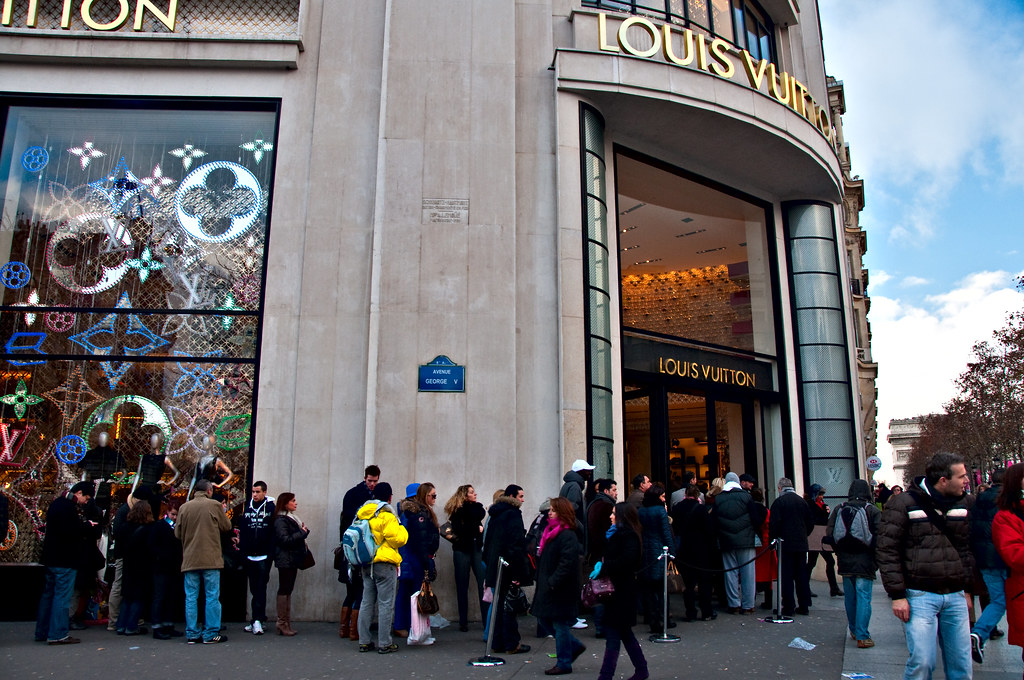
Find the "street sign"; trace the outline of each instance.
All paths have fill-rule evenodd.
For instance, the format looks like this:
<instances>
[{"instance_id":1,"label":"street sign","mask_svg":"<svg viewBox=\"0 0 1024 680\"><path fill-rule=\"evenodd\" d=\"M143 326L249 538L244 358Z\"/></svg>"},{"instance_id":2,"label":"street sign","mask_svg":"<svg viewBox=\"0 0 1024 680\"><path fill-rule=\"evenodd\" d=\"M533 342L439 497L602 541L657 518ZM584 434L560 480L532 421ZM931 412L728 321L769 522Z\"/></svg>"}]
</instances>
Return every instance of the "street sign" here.
<instances>
[{"instance_id":1,"label":"street sign","mask_svg":"<svg viewBox=\"0 0 1024 680\"><path fill-rule=\"evenodd\" d=\"M418 392L465 392L465 367L457 365L446 356L440 355L428 364L419 366Z\"/></svg>"},{"instance_id":2,"label":"street sign","mask_svg":"<svg viewBox=\"0 0 1024 680\"><path fill-rule=\"evenodd\" d=\"M867 469L872 472L878 471L882 466L882 462L880 458L876 456L870 456L867 460L866 465Z\"/></svg>"}]
</instances>

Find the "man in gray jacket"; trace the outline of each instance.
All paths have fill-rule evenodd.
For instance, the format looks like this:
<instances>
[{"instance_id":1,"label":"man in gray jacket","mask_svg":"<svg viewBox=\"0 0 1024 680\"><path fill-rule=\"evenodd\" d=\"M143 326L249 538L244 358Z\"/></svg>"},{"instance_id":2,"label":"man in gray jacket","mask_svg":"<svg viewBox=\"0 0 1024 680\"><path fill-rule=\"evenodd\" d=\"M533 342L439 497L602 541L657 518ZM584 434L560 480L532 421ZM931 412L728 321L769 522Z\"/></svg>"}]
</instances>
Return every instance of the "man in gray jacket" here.
<instances>
[{"instance_id":1,"label":"man in gray jacket","mask_svg":"<svg viewBox=\"0 0 1024 680\"><path fill-rule=\"evenodd\" d=\"M184 575L184 583L186 618L186 636L188 644L214 644L227 641L227 636L221 635L220 571L223 567L223 557L221 545L221 534L232 529L221 503L210 497L212 485L209 480L198 480L195 486L193 499L185 503L180 509L175 530L176 537L182 542L183 558L181 570ZM205 589L205 621L203 630L198 629L198 595L200 578Z\"/></svg>"}]
</instances>

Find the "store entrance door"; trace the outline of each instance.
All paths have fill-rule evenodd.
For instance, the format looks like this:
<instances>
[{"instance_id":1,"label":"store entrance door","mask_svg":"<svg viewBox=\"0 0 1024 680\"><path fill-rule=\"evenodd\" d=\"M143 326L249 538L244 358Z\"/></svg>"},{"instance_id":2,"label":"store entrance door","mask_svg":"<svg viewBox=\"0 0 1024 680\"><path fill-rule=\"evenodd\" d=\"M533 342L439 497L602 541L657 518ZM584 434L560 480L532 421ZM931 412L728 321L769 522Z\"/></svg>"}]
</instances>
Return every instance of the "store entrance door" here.
<instances>
[{"instance_id":1,"label":"store entrance door","mask_svg":"<svg viewBox=\"0 0 1024 680\"><path fill-rule=\"evenodd\" d=\"M708 392L696 390L678 391L660 383L627 385L624 406L624 434L627 477L622 486L637 474L646 473L654 480L666 483L669 489L679 488L685 471L694 472L698 482L708 482L730 470L739 473L750 471L757 476L759 454L756 434L754 401L736 402L723 400Z\"/></svg>"}]
</instances>

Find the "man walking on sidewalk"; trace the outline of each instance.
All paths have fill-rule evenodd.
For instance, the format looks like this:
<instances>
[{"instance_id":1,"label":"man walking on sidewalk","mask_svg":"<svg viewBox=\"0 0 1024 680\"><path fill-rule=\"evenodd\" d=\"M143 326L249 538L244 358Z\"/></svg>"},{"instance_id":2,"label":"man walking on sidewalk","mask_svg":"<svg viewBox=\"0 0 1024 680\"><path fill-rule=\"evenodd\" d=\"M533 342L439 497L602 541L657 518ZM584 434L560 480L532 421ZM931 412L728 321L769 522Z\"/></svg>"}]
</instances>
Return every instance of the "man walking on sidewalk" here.
<instances>
[{"instance_id":1,"label":"man walking on sidewalk","mask_svg":"<svg viewBox=\"0 0 1024 680\"><path fill-rule=\"evenodd\" d=\"M905 680L924 680L931 677L936 665L937 639L941 645L945 674L948 680L972 679L969 623L966 590L972 582L973 558L968 548L969 512L974 498L964 493L968 477L963 458L953 453L937 453L928 461L925 476L916 478L905 493L893 496L883 509L877 542L877 559L884 588L892 600L893 613L904 625L909 654L904 673Z\"/></svg>"}]
</instances>

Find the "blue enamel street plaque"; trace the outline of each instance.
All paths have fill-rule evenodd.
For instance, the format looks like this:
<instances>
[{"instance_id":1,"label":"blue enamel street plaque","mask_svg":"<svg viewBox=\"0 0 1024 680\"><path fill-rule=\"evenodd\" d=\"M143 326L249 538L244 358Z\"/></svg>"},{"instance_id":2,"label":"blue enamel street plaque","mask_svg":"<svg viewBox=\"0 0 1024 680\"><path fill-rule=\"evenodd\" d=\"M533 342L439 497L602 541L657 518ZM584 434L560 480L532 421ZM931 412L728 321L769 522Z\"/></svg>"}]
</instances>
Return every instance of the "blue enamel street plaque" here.
<instances>
[{"instance_id":1,"label":"blue enamel street plaque","mask_svg":"<svg viewBox=\"0 0 1024 680\"><path fill-rule=\"evenodd\" d=\"M426 365L420 365L419 370L418 391L423 392L465 392L465 367L457 365L446 356L440 355Z\"/></svg>"}]
</instances>

